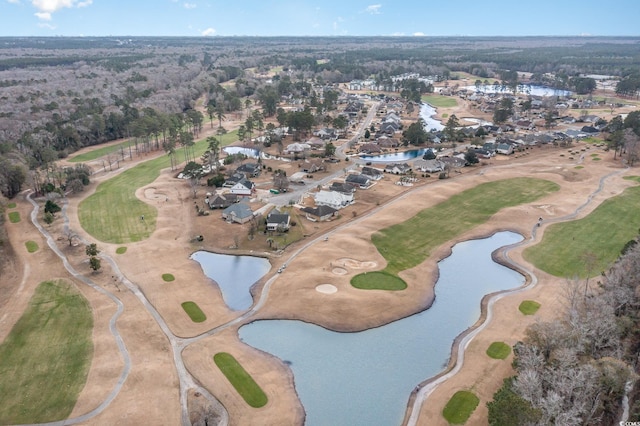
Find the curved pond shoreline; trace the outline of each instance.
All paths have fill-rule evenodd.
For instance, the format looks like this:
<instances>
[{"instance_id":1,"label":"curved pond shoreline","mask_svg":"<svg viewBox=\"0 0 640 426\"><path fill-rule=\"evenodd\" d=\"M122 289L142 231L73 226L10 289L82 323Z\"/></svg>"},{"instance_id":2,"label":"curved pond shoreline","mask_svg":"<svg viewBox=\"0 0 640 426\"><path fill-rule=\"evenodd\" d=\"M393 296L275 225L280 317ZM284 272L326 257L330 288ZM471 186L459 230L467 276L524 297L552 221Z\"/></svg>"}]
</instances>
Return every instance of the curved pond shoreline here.
<instances>
[{"instance_id":1,"label":"curved pond shoreline","mask_svg":"<svg viewBox=\"0 0 640 426\"><path fill-rule=\"evenodd\" d=\"M414 388L426 378L436 375L450 364L452 343L460 333L477 323L482 310L479 302L497 291L508 288L518 288L527 283L518 271L494 262L496 251L523 239L522 235L514 232L494 232L490 238L473 238L451 247L439 264L443 279L439 281L436 290L439 296L421 311L379 327L351 333L336 333L312 324L286 320L261 320L242 327L239 334L241 340L290 364L296 385L296 391L307 412L307 424L352 424L357 421L374 424L400 424L405 413L407 400ZM469 264L473 259L473 271L461 266ZM468 296L460 300L460 293ZM349 395L360 395L356 399Z\"/></svg>"}]
</instances>

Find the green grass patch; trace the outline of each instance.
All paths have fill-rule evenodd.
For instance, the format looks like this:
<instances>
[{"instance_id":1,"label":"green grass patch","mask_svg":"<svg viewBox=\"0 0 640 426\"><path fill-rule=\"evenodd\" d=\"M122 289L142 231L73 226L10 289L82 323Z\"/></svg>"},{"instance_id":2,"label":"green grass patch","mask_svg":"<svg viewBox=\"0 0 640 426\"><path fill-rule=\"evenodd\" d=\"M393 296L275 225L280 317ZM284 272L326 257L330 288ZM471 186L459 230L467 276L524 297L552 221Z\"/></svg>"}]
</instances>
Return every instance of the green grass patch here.
<instances>
[{"instance_id":1,"label":"green grass patch","mask_svg":"<svg viewBox=\"0 0 640 426\"><path fill-rule=\"evenodd\" d=\"M454 107L458 105L457 100L453 97L437 95L422 95L421 98L422 101L429 104L434 107L439 108L445 108Z\"/></svg>"},{"instance_id":2,"label":"green grass patch","mask_svg":"<svg viewBox=\"0 0 640 426\"><path fill-rule=\"evenodd\" d=\"M38 244L34 241L27 241L25 244L26 247L28 252L31 253L32 253L36 252L39 248Z\"/></svg>"},{"instance_id":3,"label":"green grass patch","mask_svg":"<svg viewBox=\"0 0 640 426\"><path fill-rule=\"evenodd\" d=\"M265 406L269 399L261 388L231 354L223 352L219 352L213 358L215 363L236 390L247 403L249 405L254 408L259 408Z\"/></svg>"},{"instance_id":4,"label":"green grass patch","mask_svg":"<svg viewBox=\"0 0 640 426\"><path fill-rule=\"evenodd\" d=\"M374 290L393 290L391 291L403 290L407 288L406 282L397 276L383 271L374 271L360 274L353 277L351 281L351 285L359 289Z\"/></svg>"},{"instance_id":5,"label":"green grass patch","mask_svg":"<svg viewBox=\"0 0 640 426\"><path fill-rule=\"evenodd\" d=\"M531 178L516 178L482 184L453 196L441 203L420 212L409 220L381 230L372 236L372 241L382 255L388 261L387 272L394 274L413 267L423 262L430 255L432 250L461 234L485 222L494 214L504 208L534 201L550 193L559 189L558 185L549 181Z\"/></svg>"},{"instance_id":6,"label":"green grass patch","mask_svg":"<svg viewBox=\"0 0 640 426\"><path fill-rule=\"evenodd\" d=\"M131 152L135 151L133 140L129 141L128 140L120 143L107 146L100 147L84 153L72 157L68 159L69 162L74 163L79 163L91 161L107 155L118 152L118 154L121 150L124 150L125 159L129 157L129 147L131 147Z\"/></svg>"},{"instance_id":7,"label":"green grass patch","mask_svg":"<svg viewBox=\"0 0 640 426\"><path fill-rule=\"evenodd\" d=\"M0 406L0 424L44 423L68 418L86 381L93 351L92 340L93 319L89 303L74 287L63 281L42 282L37 288L25 312L0 347L0 392L2 402Z\"/></svg>"},{"instance_id":8,"label":"green grass patch","mask_svg":"<svg viewBox=\"0 0 640 426\"><path fill-rule=\"evenodd\" d=\"M486 352L490 358L504 360L510 355L511 351L511 347L503 342L493 342L489 347Z\"/></svg>"},{"instance_id":9,"label":"green grass patch","mask_svg":"<svg viewBox=\"0 0 640 426\"><path fill-rule=\"evenodd\" d=\"M12 223L17 223L21 221L20 214L20 213L16 211L14 212L10 212L8 213L9 221Z\"/></svg>"},{"instance_id":10,"label":"green grass patch","mask_svg":"<svg viewBox=\"0 0 640 426\"><path fill-rule=\"evenodd\" d=\"M450 116L446 113L443 113L442 116L443 119L447 118Z\"/></svg>"},{"instance_id":11,"label":"green grass patch","mask_svg":"<svg viewBox=\"0 0 640 426\"><path fill-rule=\"evenodd\" d=\"M206 321L206 316L196 303L191 301L183 302L181 305L184 310L188 314L192 321L198 323Z\"/></svg>"},{"instance_id":12,"label":"green grass patch","mask_svg":"<svg viewBox=\"0 0 640 426\"><path fill-rule=\"evenodd\" d=\"M624 180L628 180L635 181L639 183L640 183L640 176L627 176L623 177Z\"/></svg>"},{"instance_id":13,"label":"green grass patch","mask_svg":"<svg viewBox=\"0 0 640 426\"><path fill-rule=\"evenodd\" d=\"M590 144L594 144L603 143L604 141L603 139L594 137L589 137L581 139L582 142L585 142Z\"/></svg>"},{"instance_id":14,"label":"green grass patch","mask_svg":"<svg viewBox=\"0 0 640 426\"><path fill-rule=\"evenodd\" d=\"M162 279L166 282L170 282L175 281L175 276L169 273L164 273L166 274L162 274Z\"/></svg>"},{"instance_id":15,"label":"green grass patch","mask_svg":"<svg viewBox=\"0 0 640 426\"><path fill-rule=\"evenodd\" d=\"M534 201L550 193L559 189L558 185L549 181L531 178L516 178L482 184L451 197L447 200L431 208L423 210L409 220L381 230L372 236L372 241L380 253L387 261L386 273L396 275L401 271L411 268L421 263L430 256L432 250L461 234L485 222L494 214L503 208ZM351 280L352 286L355 281L361 283L365 281L359 274Z\"/></svg>"},{"instance_id":16,"label":"green grass patch","mask_svg":"<svg viewBox=\"0 0 640 426\"><path fill-rule=\"evenodd\" d=\"M116 249L116 254L122 254L126 253L127 249L127 247L125 246L121 246Z\"/></svg>"},{"instance_id":17,"label":"green grass patch","mask_svg":"<svg viewBox=\"0 0 640 426\"><path fill-rule=\"evenodd\" d=\"M520 304L518 309L519 309L522 314L527 315L533 315L537 312L541 305L538 302L530 300L525 300Z\"/></svg>"},{"instance_id":18,"label":"green grass patch","mask_svg":"<svg viewBox=\"0 0 640 426\"><path fill-rule=\"evenodd\" d=\"M451 398L443 410L443 416L450 424L464 424L471 415L479 403L479 398L471 392L467 391L458 391Z\"/></svg>"},{"instance_id":19,"label":"green grass patch","mask_svg":"<svg viewBox=\"0 0 640 426\"><path fill-rule=\"evenodd\" d=\"M7 208L12 209L17 207L17 204L14 202L12 202L8 204Z\"/></svg>"},{"instance_id":20,"label":"green grass patch","mask_svg":"<svg viewBox=\"0 0 640 426\"><path fill-rule=\"evenodd\" d=\"M637 209L640 204L640 187L636 186L625 190L621 195L607 199L586 217L574 221L550 225L539 244L528 248L523 252L525 259L546 272L558 277L573 278L585 278L596 275L608 269L617 258L626 243L637 236L640 225L640 216Z\"/></svg>"},{"instance_id":21,"label":"green grass patch","mask_svg":"<svg viewBox=\"0 0 640 426\"><path fill-rule=\"evenodd\" d=\"M592 161L601 161L601 158L599 157L594 157L593 156Z\"/></svg>"},{"instance_id":22,"label":"green grass patch","mask_svg":"<svg viewBox=\"0 0 640 426\"><path fill-rule=\"evenodd\" d=\"M579 170L584 168L584 166L577 166L574 168Z\"/></svg>"},{"instance_id":23,"label":"green grass patch","mask_svg":"<svg viewBox=\"0 0 640 426\"><path fill-rule=\"evenodd\" d=\"M78 214L82 227L91 235L99 241L118 244L140 241L148 238L155 229L157 214L156 208L138 199L134 194L137 189L154 181L159 175L161 170L170 167L170 161L168 155L163 155L157 158L142 163L102 183L97 187L96 192L79 204ZM226 146L238 139L236 131L225 134L220 138L222 146ZM197 142L195 146L195 157L199 159L207 148L206 139ZM184 160L183 149L178 149L176 157L179 161Z\"/></svg>"}]
</instances>

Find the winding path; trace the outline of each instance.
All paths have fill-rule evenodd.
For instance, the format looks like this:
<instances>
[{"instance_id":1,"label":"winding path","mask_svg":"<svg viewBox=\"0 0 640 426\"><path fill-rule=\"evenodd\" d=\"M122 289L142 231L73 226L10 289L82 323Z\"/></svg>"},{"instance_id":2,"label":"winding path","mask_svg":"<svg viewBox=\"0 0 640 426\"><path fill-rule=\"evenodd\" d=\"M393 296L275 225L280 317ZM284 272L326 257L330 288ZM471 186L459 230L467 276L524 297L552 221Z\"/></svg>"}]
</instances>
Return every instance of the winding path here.
<instances>
[{"instance_id":1,"label":"winding path","mask_svg":"<svg viewBox=\"0 0 640 426\"><path fill-rule=\"evenodd\" d=\"M100 286L87 277L75 270L63 252L58 247L50 233L41 226L37 219L39 208L38 204L31 198L31 192L25 197L34 206L31 215L31 220L40 233L46 238L48 245L62 261L65 268L72 276L112 300L117 306L116 312L109 321L109 329L117 344L118 350L124 359L124 366L117 383L102 403L92 410L80 416L50 423L41 423L45 425L72 425L90 420L104 411L118 395L131 370L131 358L116 323L124 310L124 304L113 294ZM225 425L229 422L228 412L210 392L197 384L185 366L181 354L182 350L186 345L183 340L173 334L160 314L149 301L139 287L126 278L113 259L109 256L101 254L100 258L107 262L113 269L114 273L120 280L138 299L158 324L168 339L170 343L180 385L180 403L182 408L181 421L183 425L190 425L187 400L189 390L200 392L212 405L221 417L220 424ZM66 202L61 212L65 223L65 230L68 230L68 218L66 214ZM89 243L81 239L87 245Z\"/></svg>"},{"instance_id":2,"label":"winding path","mask_svg":"<svg viewBox=\"0 0 640 426\"><path fill-rule=\"evenodd\" d=\"M531 279L529 284L519 288L498 293L490 297L487 303L485 320L478 326L463 333L457 345L457 356L453 367L445 373L428 380L420 385L413 404L410 409L410 415L406 425L411 426L417 425L422 405L427 398L435 391L438 386L457 374L463 368L465 357L465 351L473 339L491 323L493 316L493 307L495 303L506 296L517 294L531 289L537 285L538 279L534 272L525 266L516 262L510 258L509 254L513 249L530 245L537 239L538 222L532 228L530 239L504 247L499 250L502 254L505 262L511 267ZM595 196L602 191L606 180L613 176L625 173L629 168L606 175L601 178L597 189L588 196L587 200L570 214L557 218L545 220L544 223L553 223L570 221L576 218L580 212L590 204Z\"/></svg>"}]
</instances>

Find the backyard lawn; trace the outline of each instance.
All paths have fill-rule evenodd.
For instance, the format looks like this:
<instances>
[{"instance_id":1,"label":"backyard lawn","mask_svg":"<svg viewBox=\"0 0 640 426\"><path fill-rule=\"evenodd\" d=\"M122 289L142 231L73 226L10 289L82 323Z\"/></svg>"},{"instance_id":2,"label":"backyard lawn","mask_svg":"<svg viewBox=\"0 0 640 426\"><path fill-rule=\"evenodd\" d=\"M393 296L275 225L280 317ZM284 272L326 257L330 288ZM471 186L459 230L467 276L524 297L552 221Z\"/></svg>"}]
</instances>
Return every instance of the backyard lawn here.
<instances>
[{"instance_id":1,"label":"backyard lawn","mask_svg":"<svg viewBox=\"0 0 640 426\"><path fill-rule=\"evenodd\" d=\"M29 306L0 347L0 424L42 423L66 419L70 414L85 383L91 362L93 348L91 339L93 324L91 309L86 299L71 285L63 281L48 281L40 284L30 301Z\"/></svg>"},{"instance_id":2,"label":"backyard lawn","mask_svg":"<svg viewBox=\"0 0 640 426\"><path fill-rule=\"evenodd\" d=\"M155 229L157 210L152 206L136 198L134 191L154 181L159 175L161 170L170 167L170 161L168 156L163 156L141 163L102 183L98 186L95 193L84 200L79 206L78 213L81 225L88 233L100 241L119 244L140 241L148 238ZM231 132L221 137L221 146L228 145L237 139L237 132ZM195 157L199 158L207 148L206 140L201 140L195 144ZM183 155L183 150L179 149L176 155L179 162Z\"/></svg>"}]
</instances>

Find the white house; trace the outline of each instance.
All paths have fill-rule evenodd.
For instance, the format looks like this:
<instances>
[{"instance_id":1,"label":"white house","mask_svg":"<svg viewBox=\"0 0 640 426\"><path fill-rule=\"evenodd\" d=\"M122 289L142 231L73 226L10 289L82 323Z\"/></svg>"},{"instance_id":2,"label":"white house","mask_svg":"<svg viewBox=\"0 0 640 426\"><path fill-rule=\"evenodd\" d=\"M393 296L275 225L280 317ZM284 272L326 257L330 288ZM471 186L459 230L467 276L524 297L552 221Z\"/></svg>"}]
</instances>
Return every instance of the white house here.
<instances>
[{"instance_id":1,"label":"white house","mask_svg":"<svg viewBox=\"0 0 640 426\"><path fill-rule=\"evenodd\" d=\"M349 205L354 202L354 198L353 194L346 194L330 191L322 190L316 193L314 198L317 206L325 205L336 209L340 209Z\"/></svg>"},{"instance_id":2,"label":"white house","mask_svg":"<svg viewBox=\"0 0 640 426\"><path fill-rule=\"evenodd\" d=\"M255 186L253 182L252 182L247 179L242 179L230 188L230 193L238 195L250 196L253 192Z\"/></svg>"}]
</instances>

